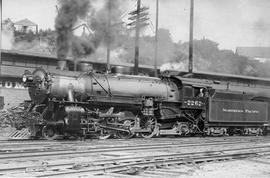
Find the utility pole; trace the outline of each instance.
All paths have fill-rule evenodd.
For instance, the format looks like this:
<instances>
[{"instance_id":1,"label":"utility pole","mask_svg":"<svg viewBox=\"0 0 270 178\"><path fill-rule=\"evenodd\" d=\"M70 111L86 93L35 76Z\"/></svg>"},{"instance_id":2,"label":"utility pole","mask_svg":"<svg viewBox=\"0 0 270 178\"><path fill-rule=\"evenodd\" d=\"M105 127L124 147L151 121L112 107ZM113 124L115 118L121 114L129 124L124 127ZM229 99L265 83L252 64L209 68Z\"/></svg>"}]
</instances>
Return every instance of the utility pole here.
<instances>
[{"instance_id":1,"label":"utility pole","mask_svg":"<svg viewBox=\"0 0 270 178\"><path fill-rule=\"evenodd\" d=\"M108 6L107 21L107 34L108 32L107 37L107 67L106 72L109 73L110 73L111 69L110 68L110 58L111 42L111 0L108 0Z\"/></svg>"},{"instance_id":2,"label":"utility pole","mask_svg":"<svg viewBox=\"0 0 270 178\"><path fill-rule=\"evenodd\" d=\"M135 44L135 53L134 68L134 75L138 75L138 70L139 54L139 43L140 27L140 13L141 7L140 9L141 4L141 0L137 0L137 12L136 25L136 29Z\"/></svg>"},{"instance_id":3,"label":"utility pole","mask_svg":"<svg viewBox=\"0 0 270 178\"><path fill-rule=\"evenodd\" d=\"M2 58L2 0L0 0L0 75L1 77L1 72Z\"/></svg>"},{"instance_id":4,"label":"utility pole","mask_svg":"<svg viewBox=\"0 0 270 178\"><path fill-rule=\"evenodd\" d=\"M141 0L137 0L137 9L129 13L130 17L128 19L132 21L133 22L126 24L131 27L131 29L135 28L135 51L134 68L134 75L138 75L139 55L139 47L140 29L142 28L149 25L149 23L147 22L149 19L148 14L149 16L148 9L149 11L149 7L141 7Z\"/></svg>"},{"instance_id":5,"label":"utility pole","mask_svg":"<svg viewBox=\"0 0 270 178\"><path fill-rule=\"evenodd\" d=\"M156 0L156 27L155 32L156 30L155 39L155 52L154 63L155 77L156 77L158 76L157 71L157 57L158 53L157 55L158 51L158 22L159 18L158 20L159 16L158 18L159 12L159 0Z\"/></svg>"},{"instance_id":6,"label":"utility pole","mask_svg":"<svg viewBox=\"0 0 270 178\"><path fill-rule=\"evenodd\" d=\"M189 67L188 72L191 73L193 72L193 27L194 11L194 0L190 0L190 29L189 44Z\"/></svg>"}]
</instances>

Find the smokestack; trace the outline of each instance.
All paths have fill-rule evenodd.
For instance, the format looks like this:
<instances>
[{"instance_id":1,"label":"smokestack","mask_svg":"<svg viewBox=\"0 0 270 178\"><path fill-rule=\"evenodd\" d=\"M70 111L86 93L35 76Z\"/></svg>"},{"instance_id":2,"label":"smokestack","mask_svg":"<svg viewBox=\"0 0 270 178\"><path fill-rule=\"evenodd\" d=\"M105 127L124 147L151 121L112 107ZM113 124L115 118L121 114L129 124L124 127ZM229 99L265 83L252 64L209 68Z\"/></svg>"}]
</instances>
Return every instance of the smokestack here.
<instances>
[{"instance_id":1,"label":"smokestack","mask_svg":"<svg viewBox=\"0 0 270 178\"><path fill-rule=\"evenodd\" d=\"M189 73L193 73L193 26L194 10L194 0L190 0L190 31L189 46L189 71L188 69Z\"/></svg>"}]
</instances>

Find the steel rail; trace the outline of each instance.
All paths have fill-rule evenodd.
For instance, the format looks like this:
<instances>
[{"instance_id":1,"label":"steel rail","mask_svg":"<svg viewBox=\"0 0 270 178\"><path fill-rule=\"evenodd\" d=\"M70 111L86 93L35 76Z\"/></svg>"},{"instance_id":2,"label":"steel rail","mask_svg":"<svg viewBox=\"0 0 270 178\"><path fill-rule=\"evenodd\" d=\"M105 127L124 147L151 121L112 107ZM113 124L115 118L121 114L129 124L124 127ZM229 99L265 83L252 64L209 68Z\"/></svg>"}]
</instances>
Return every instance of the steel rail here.
<instances>
[{"instance_id":1,"label":"steel rail","mask_svg":"<svg viewBox=\"0 0 270 178\"><path fill-rule=\"evenodd\" d=\"M212 141L213 140L217 142L221 141L230 140L240 140L244 139L245 140L249 139L253 140L258 139L270 139L270 137L268 136L235 136L231 137L178 137L172 138L168 137L164 138L153 138L149 139L139 138L134 138L131 140L135 142L142 142L152 140L150 141L159 142L161 141L164 142L179 141L184 142L196 142L196 140L200 140L203 139L208 141ZM26 145L40 145L42 144L47 145L48 143L55 144L72 144L80 142L81 143L89 143L89 141L68 140L55 140L51 141L47 140L33 140L29 139L31 140L0 140L0 142L1 146L8 145L6 146L13 145L21 145L19 146ZM111 139L103 140L93 139L95 140L90 140L92 144L93 143L109 142L111 141L115 143L115 142L119 142L123 143L132 141L130 140L131 139ZM218 139L224 139L222 140L216 140Z\"/></svg>"},{"instance_id":2,"label":"steel rail","mask_svg":"<svg viewBox=\"0 0 270 178\"><path fill-rule=\"evenodd\" d=\"M269 149L266 151L270 152L269 146L256 146L254 147L235 148L231 149L225 149L210 151L201 151L185 153L179 153L167 154L159 155L147 156L129 157L121 158L105 159L97 160L90 162L85 162L81 163L82 167L86 167L91 166L91 167L101 165L110 164L108 165L115 164L119 164L129 162L137 162L143 160L143 161L147 160L151 160L155 159L155 160L168 158L169 159L180 157L183 158L189 158L202 155L208 155L215 156L218 154L223 154L224 152L243 151L248 151L256 149ZM33 169L34 170L39 167L43 167L41 166L21 166L23 167L3 168L0 169L0 173L3 174L4 172L15 171L29 170ZM46 165L45 167L53 169L56 169L57 167L70 166L74 166L74 162L70 163L65 163ZM263 151L262 150L258 151L258 152L262 153Z\"/></svg>"},{"instance_id":3,"label":"steel rail","mask_svg":"<svg viewBox=\"0 0 270 178\"><path fill-rule=\"evenodd\" d=\"M86 154L100 153L111 152L119 151L148 150L152 150L174 148L196 147L201 147L210 146L221 145L219 146L226 145L231 145L240 144L251 143L248 141L242 141L238 142L232 142L214 143L216 142L211 143L187 144L172 144L174 143L169 144L165 143L153 145L153 144L138 145L110 147L98 148L91 148L80 150L73 148L74 149L48 150L44 150L21 152L23 151L13 152L1 152L0 155L0 160L7 159L9 160L14 159L31 158L35 157L56 156L61 156L66 155L71 156L69 155Z\"/></svg>"},{"instance_id":4,"label":"steel rail","mask_svg":"<svg viewBox=\"0 0 270 178\"><path fill-rule=\"evenodd\" d=\"M134 167L139 167L142 169L146 167L154 167L167 165L174 164L179 164L196 163L206 161L220 160L245 158L253 156L257 156L260 154L270 154L270 150L267 146L267 150L263 150L249 151L255 148L247 148L237 149L241 151L245 150L247 152L225 153L223 152L237 151L235 150L229 150L213 151L209 156L209 152L200 152L181 154L170 154L162 156L153 156L148 159L144 158L139 158L132 162L122 163L117 163L113 165L110 164L106 167L102 166L104 162L99 163L100 167L94 168L94 167L99 165L94 163L90 163L86 166L93 167L89 169L83 170L70 170L70 168L67 170L63 170L66 172L61 172L47 173L40 175L34 175L37 177L41 177L62 176L71 175L73 176L77 174L87 173L91 175L107 173L113 172L111 173L123 172L128 170Z\"/></svg>"},{"instance_id":5,"label":"steel rail","mask_svg":"<svg viewBox=\"0 0 270 178\"><path fill-rule=\"evenodd\" d=\"M98 149L107 148L111 148L109 147L108 146L108 142L104 142L104 145L102 145L102 142L80 142L79 141L80 145L78 145L78 142L54 142L48 141L50 142L45 142L40 145L40 143L34 144L30 143L29 145L28 143L24 144L18 143L14 145L4 144L3 143L0 147L0 156L2 152L2 154L16 154L16 152L22 154L20 153L25 153L29 152L34 153L44 151L42 152L48 151L46 152L60 151L74 151L78 146L80 149L85 148ZM184 146L188 144L194 144L198 143L198 141L202 144L206 144L211 143L218 144L230 142L230 143L237 142L235 143L261 142L259 141L265 142L270 141L270 139L265 139L265 137L253 138L255 137L247 137L249 138L241 139L234 139L216 140L210 139L212 140L205 140L183 141L174 139L170 140L156 140L154 141L159 141L158 143L154 143L150 144L153 146L162 145L170 145L175 144L173 145L181 144ZM112 142L117 146L113 148L121 147L144 146L148 146L148 144L142 144L137 142L132 142L133 145L128 145L131 143L127 142L129 144L127 145L121 141L122 142ZM76 147L72 149L67 149L66 146L69 146ZM33 146L33 147L29 147L26 149L22 149L23 146ZM151 140L147 140L149 141L153 141L152 138Z\"/></svg>"}]
</instances>

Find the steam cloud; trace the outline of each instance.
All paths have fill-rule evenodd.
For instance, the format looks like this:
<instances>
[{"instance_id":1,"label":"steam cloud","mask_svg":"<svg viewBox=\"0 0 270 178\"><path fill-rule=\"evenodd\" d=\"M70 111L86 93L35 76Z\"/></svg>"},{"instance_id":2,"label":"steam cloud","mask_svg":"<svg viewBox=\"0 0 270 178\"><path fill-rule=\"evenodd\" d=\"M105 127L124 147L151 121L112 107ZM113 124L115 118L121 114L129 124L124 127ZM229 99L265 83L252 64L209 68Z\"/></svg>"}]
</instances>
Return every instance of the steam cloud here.
<instances>
[{"instance_id":1,"label":"steam cloud","mask_svg":"<svg viewBox=\"0 0 270 178\"><path fill-rule=\"evenodd\" d=\"M124 1L116 0L104 0L101 9L94 8L94 4L98 2L95 0L59 0L60 7L58 16L55 21L55 27L57 35L57 41L56 39L57 49L57 57L61 59L66 58L70 50L72 50L72 56L81 58L94 53L99 46L107 44L108 42L113 43L115 38L119 31L119 26L121 26L121 15L124 3ZM72 29L76 26L76 24L79 19L87 19L87 24L95 34L85 34L80 37L73 35ZM109 32L108 23L109 17L112 24Z\"/></svg>"},{"instance_id":2,"label":"steam cloud","mask_svg":"<svg viewBox=\"0 0 270 178\"><path fill-rule=\"evenodd\" d=\"M120 3L120 0L106 0L104 6L91 17L90 26L95 32L95 35L97 39L99 39L100 44L101 42L106 43L108 42L113 43L115 39L115 37L119 31L115 29L120 28L121 22L121 18L122 9L124 8L120 8L125 4L123 0ZM110 19L111 23L110 31L109 32L108 23L108 19L109 21Z\"/></svg>"},{"instance_id":3,"label":"steam cloud","mask_svg":"<svg viewBox=\"0 0 270 178\"><path fill-rule=\"evenodd\" d=\"M2 33L3 31L2 36L2 44L4 49L8 49L8 50L12 49L14 41L14 30L13 25L10 19L8 19L3 22Z\"/></svg>"},{"instance_id":4,"label":"steam cloud","mask_svg":"<svg viewBox=\"0 0 270 178\"><path fill-rule=\"evenodd\" d=\"M12 49L12 48L14 41L14 37L12 33L6 33L4 32L2 36L2 45L3 49L7 49L8 50Z\"/></svg>"},{"instance_id":5,"label":"steam cloud","mask_svg":"<svg viewBox=\"0 0 270 178\"><path fill-rule=\"evenodd\" d=\"M56 39L57 47L57 57L61 59L62 59L66 58L68 53L71 46L73 36L72 31L72 30L78 19L86 17L86 16L88 12L91 7L90 1L88 0L59 0L60 7L58 15L56 18L55 23L55 27L57 35L57 41Z\"/></svg>"}]
</instances>

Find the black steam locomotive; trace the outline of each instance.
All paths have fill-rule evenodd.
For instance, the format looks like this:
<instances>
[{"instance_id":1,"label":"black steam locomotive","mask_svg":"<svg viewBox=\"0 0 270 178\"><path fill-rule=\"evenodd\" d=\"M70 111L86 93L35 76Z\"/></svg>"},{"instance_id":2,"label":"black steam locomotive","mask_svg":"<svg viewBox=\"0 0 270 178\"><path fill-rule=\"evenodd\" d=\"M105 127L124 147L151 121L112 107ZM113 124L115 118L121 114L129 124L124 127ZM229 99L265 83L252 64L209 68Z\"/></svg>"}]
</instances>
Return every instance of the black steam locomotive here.
<instances>
[{"instance_id":1,"label":"black steam locomotive","mask_svg":"<svg viewBox=\"0 0 270 178\"><path fill-rule=\"evenodd\" d=\"M251 134L260 135L269 128L269 123L268 113L269 109L270 95L269 89L265 83L261 85L251 84L239 85L239 82L229 83L227 79L222 81L195 77L189 74L177 75L166 73L159 78L118 74L103 74L90 71L82 73L67 71L56 71L53 73L46 72L43 68L38 68L33 73L27 72L23 75L23 82L28 89L32 102L32 108L40 113L40 119L31 125L31 131L33 136L42 136L48 139L54 139L60 136L86 136L92 134L98 135L101 138L107 138L113 136L119 138L130 138L135 135L146 138L150 138L157 135L177 135L181 136L198 134L211 135Z\"/></svg>"}]
</instances>

